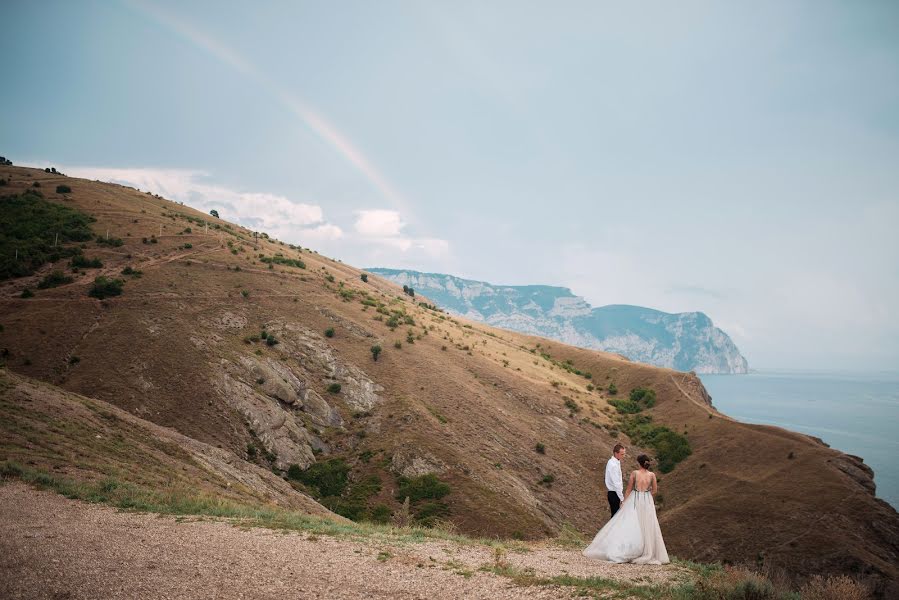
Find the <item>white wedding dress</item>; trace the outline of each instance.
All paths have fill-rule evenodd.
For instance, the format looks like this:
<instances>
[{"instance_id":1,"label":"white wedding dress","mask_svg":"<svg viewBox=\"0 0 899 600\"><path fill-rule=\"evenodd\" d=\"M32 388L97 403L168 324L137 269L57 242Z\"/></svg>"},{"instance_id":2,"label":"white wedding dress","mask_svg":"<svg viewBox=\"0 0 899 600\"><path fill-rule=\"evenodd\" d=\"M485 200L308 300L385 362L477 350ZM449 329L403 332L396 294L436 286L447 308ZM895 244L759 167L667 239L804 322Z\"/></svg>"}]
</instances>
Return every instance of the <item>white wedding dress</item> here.
<instances>
[{"instance_id":1,"label":"white wedding dress","mask_svg":"<svg viewBox=\"0 0 899 600\"><path fill-rule=\"evenodd\" d=\"M638 491L635 486L631 494L616 513L596 535L592 542L583 552L583 556L616 563L657 564L669 564L669 560L655 510L654 500L650 490Z\"/></svg>"}]
</instances>

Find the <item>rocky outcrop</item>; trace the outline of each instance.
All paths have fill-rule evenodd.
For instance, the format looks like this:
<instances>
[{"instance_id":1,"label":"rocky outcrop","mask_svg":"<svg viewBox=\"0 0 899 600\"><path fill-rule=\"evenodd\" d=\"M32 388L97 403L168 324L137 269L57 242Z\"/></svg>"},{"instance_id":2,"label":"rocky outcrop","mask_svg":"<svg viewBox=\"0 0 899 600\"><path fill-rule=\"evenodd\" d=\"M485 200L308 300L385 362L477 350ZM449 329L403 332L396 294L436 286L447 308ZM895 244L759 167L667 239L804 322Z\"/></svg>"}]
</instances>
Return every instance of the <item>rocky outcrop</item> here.
<instances>
[{"instance_id":1,"label":"rocky outcrop","mask_svg":"<svg viewBox=\"0 0 899 600\"><path fill-rule=\"evenodd\" d=\"M492 326L555 339L572 345L616 353L638 362L685 371L701 373L748 373L748 363L728 335L714 325L709 317L700 312L672 314L638 306L614 305L595 308L566 288L539 285L523 286L498 286L442 274L422 273L416 271L373 268L367 270L402 285L408 285L449 312L486 323Z\"/></svg>"},{"instance_id":2,"label":"rocky outcrop","mask_svg":"<svg viewBox=\"0 0 899 600\"><path fill-rule=\"evenodd\" d=\"M402 476L410 478L433 473L437 474L446 470L446 466L439 460L428 453L422 451L414 452L407 450L400 450L393 454L391 461L391 470L395 473Z\"/></svg>"}]
</instances>

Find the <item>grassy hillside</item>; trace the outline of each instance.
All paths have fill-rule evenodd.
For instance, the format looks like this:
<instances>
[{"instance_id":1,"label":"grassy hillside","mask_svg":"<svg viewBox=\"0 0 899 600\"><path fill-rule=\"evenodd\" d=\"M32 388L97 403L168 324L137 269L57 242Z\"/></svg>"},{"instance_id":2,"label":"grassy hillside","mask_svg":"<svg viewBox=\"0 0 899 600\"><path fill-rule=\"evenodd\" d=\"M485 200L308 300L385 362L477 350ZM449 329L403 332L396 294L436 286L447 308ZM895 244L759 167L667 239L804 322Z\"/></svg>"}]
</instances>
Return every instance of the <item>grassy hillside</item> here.
<instances>
[{"instance_id":1,"label":"grassy hillside","mask_svg":"<svg viewBox=\"0 0 899 600\"><path fill-rule=\"evenodd\" d=\"M557 533L565 522L591 536L607 518L601 470L616 440L630 444L629 471L641 450L657 456L662 467L659 515L670 552L684 558L774 564L798 573L833 572L893 581L897 576L899 515L873 496L871 472L859 461L807 437L775 428L740 424L716 412L695 375L631 363L621 357L485 327L427 308L392 284L304 248L253 236L241 227L137 190L14 167L0 167L4 195L40 189L46 201L90 216L94 240L63 243L67 255L34 267L34 273L0 282L0 347L9 370L106 403L228 454L234 460L287 478L327 507L353 518L386 521L401 513L408 495L411 519L424 523L448 521L465 534L535 539ZM111 279L122 293L97 299ZM634 396L633 390L651 390L653 402ZM19 459L33 449L18 445Z\"/></svg>"}]
</instances>

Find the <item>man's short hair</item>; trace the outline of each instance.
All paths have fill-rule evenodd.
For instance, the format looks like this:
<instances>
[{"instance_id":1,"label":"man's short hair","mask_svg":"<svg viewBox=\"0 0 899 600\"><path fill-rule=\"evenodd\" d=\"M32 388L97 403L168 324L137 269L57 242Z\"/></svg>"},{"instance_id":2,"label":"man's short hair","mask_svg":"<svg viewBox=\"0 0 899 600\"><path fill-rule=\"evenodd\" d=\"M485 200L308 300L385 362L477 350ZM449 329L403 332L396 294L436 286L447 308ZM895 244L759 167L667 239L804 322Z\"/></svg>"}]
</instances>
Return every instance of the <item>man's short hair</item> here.
<instances>
[{"instance_id":1,"label":"man's short hair","mask_svg":"<svg viewBox=\"0 0 899 600\"><path fill-rule=\"evenodd\" d=\"M626 447L624 445L620 443L616 443L614 447L613 448L613 454L617 454L618 453L623 449Z\"/></svg>"}]
</instances>

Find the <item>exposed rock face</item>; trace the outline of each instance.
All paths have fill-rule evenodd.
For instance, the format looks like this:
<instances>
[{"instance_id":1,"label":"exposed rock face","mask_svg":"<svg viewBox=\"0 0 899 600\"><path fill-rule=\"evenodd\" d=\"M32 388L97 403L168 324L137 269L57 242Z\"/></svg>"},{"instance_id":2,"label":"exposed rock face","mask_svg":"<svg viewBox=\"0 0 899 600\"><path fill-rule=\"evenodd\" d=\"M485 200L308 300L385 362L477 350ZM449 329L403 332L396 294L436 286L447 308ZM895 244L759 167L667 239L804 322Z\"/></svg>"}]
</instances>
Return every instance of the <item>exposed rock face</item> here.
<instances>
[{"instance_id":1,"label":"exposed rock face","mask_svg":"<svg viewBox=\"0 0 899 600\"><path fill-rule=\"evenodd\" d=\"M408 285L434 301L448 312L483 322L493 326L555 339L568 344L620 354L632 360L658 366L700 373L748 373L748 364L728 335L716 327L706 315L700 312L672 314L637 306L615 305L593 308L582 298L574 295L566 288L536 285L528 286L499 286L442 274L421 273L416 271L373 268L367 270L403 285Z\"/></svg>"},{"instance_id":2,"label":"exposed rock face","mask_svg":"<svg viewBox=\"0 0 899 600\"><path fill-rule=\"evenodd\" d=\"M381 400L377 393L384 389L373 382L359 367L342 362L320 335L295 322L276 321L266 324L267 331L279 340L273 348L274 356L239 355L234 362L222 359L221 375L212 383L217 393L245 418L250 428L266 451L276 456L275 467L285 470L293 463L304 469L315 462L313 448L322 450L328 447L304 426L303 414L318 427L343 428L344 423L340 413L314 389L311 382L320 380L322 387L335 382L341 385L340 399L353 412L368 412ZM240 327L241 319L228 314L220 322L229 322L231 327ZM361 330L358 335L366 337Z\"/></svg>"},{"instance_id":3,"label":"exposed rock face","mask_svg":"<svg viewBox=\"0 0 899 600\"><path fill-rule=\"evenodd\" d=\"M445 464L429 454L422 452L417 453L401 450L394 454L391 461L391 470L400 475L410 478L431 473L440 473L446 470Z\"/></svg>"},{"instance_id":4,"label":"exposed rock face","mask_svg":"<svg viewBox=\"0 0 899 600\"><path fill-rule=\"evenodd\" d=\"M218 393L238 412L244 417L266 450L276 456L275 465L280 469L285 470L293 463L304 469L315 462L310 434L297 421L292 413L284 409L270 397L258 392L248 384L238 379L239 373L227 372L232 370L227 364L223 364L226 370L213 384Z\"/></svg>"}]
</instances>

